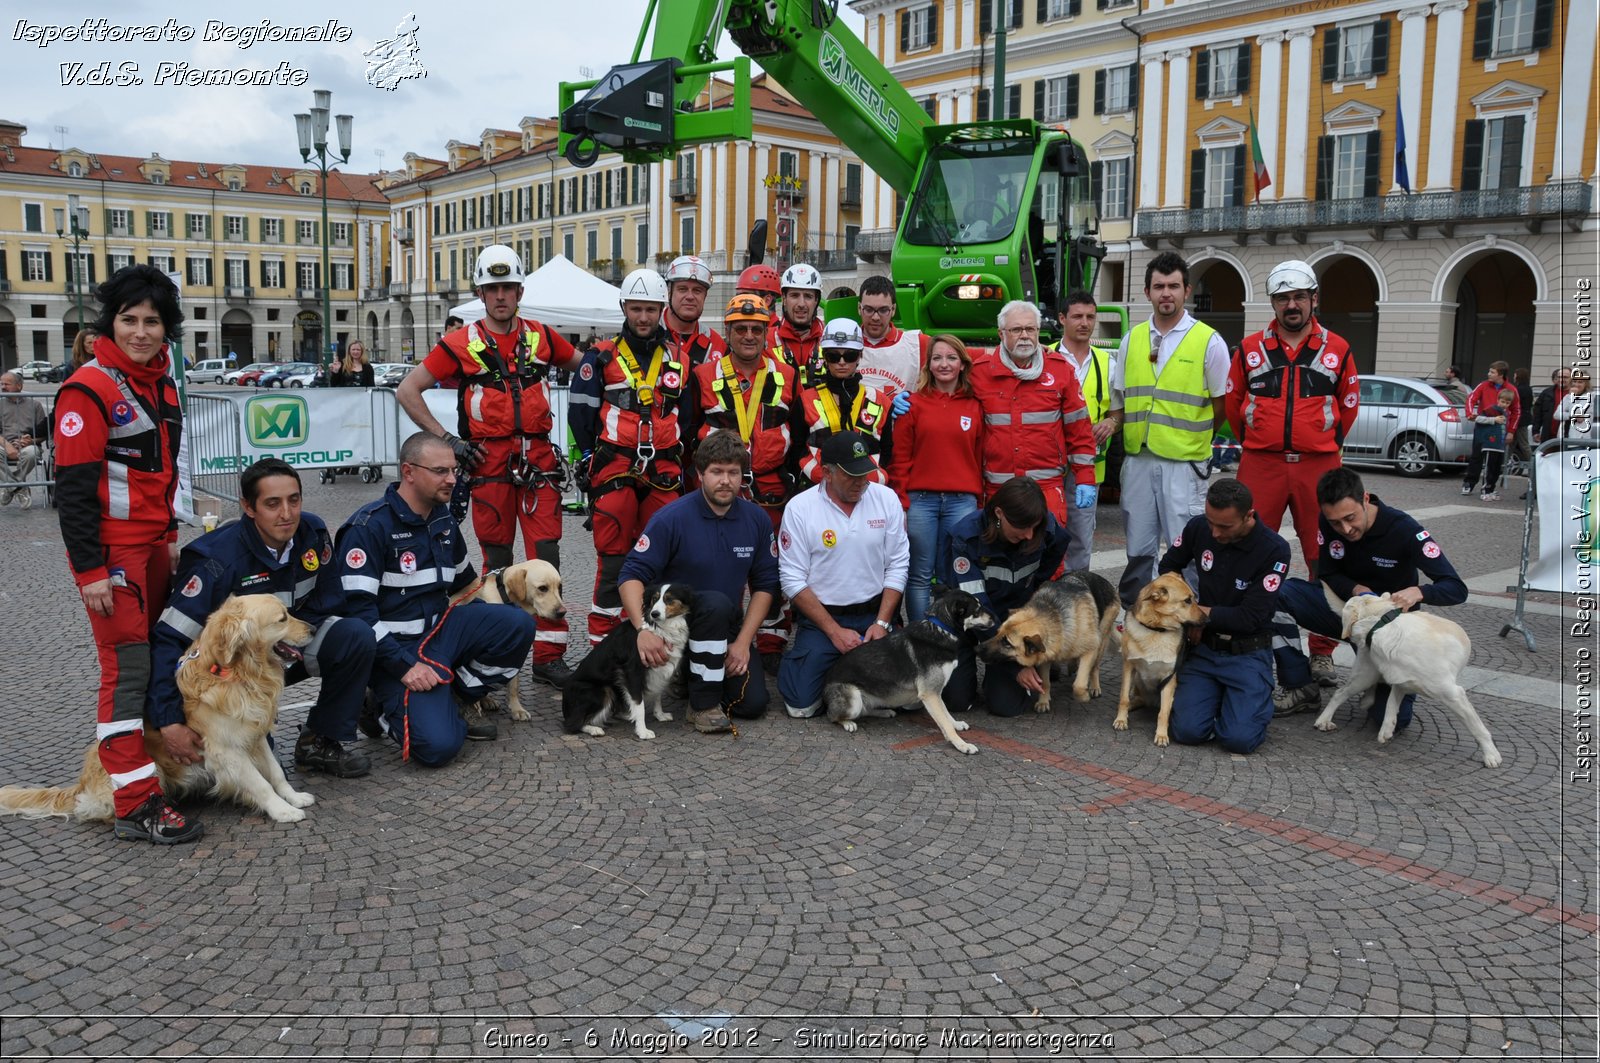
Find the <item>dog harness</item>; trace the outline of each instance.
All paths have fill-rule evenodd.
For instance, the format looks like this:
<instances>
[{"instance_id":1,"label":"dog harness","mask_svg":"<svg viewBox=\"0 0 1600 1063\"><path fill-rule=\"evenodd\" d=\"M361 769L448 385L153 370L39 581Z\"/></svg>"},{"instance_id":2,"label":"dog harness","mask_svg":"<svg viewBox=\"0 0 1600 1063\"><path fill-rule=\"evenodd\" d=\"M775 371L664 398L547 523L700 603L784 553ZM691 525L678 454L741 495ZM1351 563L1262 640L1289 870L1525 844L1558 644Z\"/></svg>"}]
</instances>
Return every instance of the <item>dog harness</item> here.
<instances>
[{"instance_id":1,"label":"dog harness","mask_svg":"<svg viewBox=\"0 0 1600 1063\"><path fill-rule=\"evenodd\" d=\"M1365 646L1370 649L1373 637L1376 632L1403 614L1403 610L1395 608L1382 616L1369 630L1365 638Z\"/></svg>"}]
</instances>

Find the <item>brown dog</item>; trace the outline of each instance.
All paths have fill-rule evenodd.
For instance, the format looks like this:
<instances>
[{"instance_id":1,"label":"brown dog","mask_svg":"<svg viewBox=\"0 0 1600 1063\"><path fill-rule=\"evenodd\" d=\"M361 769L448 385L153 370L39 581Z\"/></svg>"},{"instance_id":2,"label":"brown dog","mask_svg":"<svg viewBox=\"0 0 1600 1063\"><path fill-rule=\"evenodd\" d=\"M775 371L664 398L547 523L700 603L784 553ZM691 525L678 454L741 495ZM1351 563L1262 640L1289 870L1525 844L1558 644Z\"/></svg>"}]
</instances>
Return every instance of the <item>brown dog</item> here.
<instances>
[{"instance_id":1,"label":"brown dog","mask_svg":"<svg viewBox=\"0 0 1600 1063\"><path fill-rule=\"evenodd\" d=\"M1204 615L1196 603L1193 590L1178 572L1163 574L1144 588L1125 617L1121 643L1123 662L1121 690L1114 729L1127 730L1130 709L1139 704L1159 706L1154 744L1163 747L1169 745L1168 728L1177 680L1177 670L1184 639L1184 626L1203 624Z\"/></svg>"},{"instance_id":2,"label":"brown dog","mask_svg":"<svg viewBox=\"0 0 1600 1063\"><path fill-rule=\"evenodd\" d=\"M275 595L259 594L228 598L211 616L180 665L177 680L183 699L186 724L203 737L203 763L182 766L168 756L160 732L144 731L145 749L156 765L163 792L168 798L207 790L260 811L279 822L295 822L306 818L302 809L314 803L313 795L293 790L267 742L278 713L278 699L284 684L283 660L300 660L299 648L309 643L314 633L308 625L292 617ZM97 743L90 743L77 784L70 787L0 789L0 811L29 817L66 816L80 819L110 821L114 812L112 783L100 763Z\"/></svg>"},{"instance_id":3,"label":"brown dog","mask_svg":"<svg viewBox=\"0 0 1600 1063\"><path fill-rule=\"evenodd\" d=\"M465 589L456 596L452 604L475 600L493 604L511 604L540 619L557 620L565 618L566 612L562 598L562 582L558 569L543 560L529 560L486 575L474 585ZM520 672L512 677L508 685L509 710L512 720L529 721L533 717L521 706ZM491 698L483 698L475 707L480 715Z\"/></svg>"},{"instance_id":4,"label":"brown dog","mask_svg":"<svg viewBox=\"0 0 1600 1063\"><path fill-rule=\"evenodd\" d=\"M1073 698L1082 703L1100 695L1099 667L1110 642L1118 607L1115 591L1107 580L1090 572L1075 572L1040 585L1027 603L1011 613L993 638L984 644L984 651L990 658L1008 660L1036 670L1043 688L1036 705L1037 712L1050 710L1050 664L1076 661L1077 669L1073 684Z\"/></svg>"}]
</instances>

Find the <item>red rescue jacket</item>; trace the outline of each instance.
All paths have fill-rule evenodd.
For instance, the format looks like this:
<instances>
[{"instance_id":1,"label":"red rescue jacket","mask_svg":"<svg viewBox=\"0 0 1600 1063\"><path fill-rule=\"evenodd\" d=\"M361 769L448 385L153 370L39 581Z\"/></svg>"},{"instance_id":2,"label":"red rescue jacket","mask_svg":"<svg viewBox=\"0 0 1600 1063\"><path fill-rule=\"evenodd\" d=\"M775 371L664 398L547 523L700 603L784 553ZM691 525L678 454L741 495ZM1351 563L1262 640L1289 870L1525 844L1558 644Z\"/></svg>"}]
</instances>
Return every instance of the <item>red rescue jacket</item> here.
<instances>
[{"instance_id":1,"label":"red rescue jacket","mask_svg":"<svg viewBox=\"0 0 1600 1063\"><path fill-rule=\"evenodd\" d=\"M1346 340L1329 331L1313 318L1309 332L1297 349L1287 349L1270 328L1247 337L1234 352L1225 403L1229 423L1245 450L1315 454L1338 452L1357 415L1359 403L1358 371Z\"/></svg>"},{"instance_id":2,"label":"red rescue jacket","mask_svg":"<svg viewBox=\"0 0 1600 1063\"><path fill-rule=\"evenodd\" d=\"M480 323L470 324L444 335L422 365L439 381L458 379L458 434L463 438L486 441L549 436L553 422L547 378L550 366L575 367L580 358L567 340L536 321L516 318L511 336L497 337Z\"/></svg>"},{"instance_id":3,"label":"red rescue jacket","mask_svg":"<svg viewBox=\"0 0 1600 1063\"><path fill-rule=\"evenodd\" d=\"M698 438L703 439L713 431L724 429L740 433L751 450L753 475L760 476L781 470L790 458L793 447L792 412L797 393L795 372L793 368L769 355L763 355L759 368L748 372L740 369L731 354L724 352L694 369L699 420ZM741 428L739 406L744 406L749 424L748 435Z\"/></svg>"},{"instance_id":4,"label":"red rescue jacket","mask_svg":"<svg viewBox=\"0 0 1600 1063\"><path fill-rule=\"evenodd\" d=\"M1083 392L1069 361L1058 352L1041 350L1037 356L1045 360L1037 379L1022 381L1001 361L996 351L977 352L968 378L984 412L983 468L988 493L1018 475L1025 475L1043 485L1061 483L1069 476L1077 484L1094 485L1096 449Z\"/></svg>"}]
</instances>

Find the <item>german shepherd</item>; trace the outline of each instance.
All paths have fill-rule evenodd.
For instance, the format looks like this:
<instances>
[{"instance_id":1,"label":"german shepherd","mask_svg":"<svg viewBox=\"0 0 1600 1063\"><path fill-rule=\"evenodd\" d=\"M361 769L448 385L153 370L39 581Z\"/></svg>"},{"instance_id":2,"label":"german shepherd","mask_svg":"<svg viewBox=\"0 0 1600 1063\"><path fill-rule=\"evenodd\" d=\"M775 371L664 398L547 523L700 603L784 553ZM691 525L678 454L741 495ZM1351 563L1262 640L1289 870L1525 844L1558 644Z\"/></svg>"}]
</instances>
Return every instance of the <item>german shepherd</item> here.
<instances>
[{"instance_id":1,"label":"german shepherd","mask_svg":"<svg viewBox=\"0 0 1600 1063\"><path fill-rule=\"evenodd\" d=\"M993 659L1008 660L1036 670L1044 687L1035 707L1038 712L1050 711L1050 664L1076 661L1077 669L1073 684L1073 699L1084 703L1100 695L1099 668L1110 642L1118 610L1117 594L1109 581L1093 573L1082 570L1042 584L1027 603L1013 612L983 649Z\"/></svg>"},{"instance_id":2,"label":"german shepherd","mask_svg":"<svg viewBox=\"0 0 1600 1063\"><path fill-rule=\"evenodd\" d=\"M976 641L975 631L992 629L996 618L970 593L952 590L937 595L925 619L849 651L832 664L825 675L823 697L830 718L848 732L857 730L856 720L864 716L894 718L893 708L921 702L950 744L964 754L977 753L977 746L960 738L956 732L968 729L967 722L954 720L942 701L942 692L957 664L963 647Z\"/></svg>"},{"instance_id":3,"label":"german shepherd","mask_svg":"<svg viewBox=\"0 0 1600 1063\"><path fill-rule=\"evenodd\" d=\"M1164 574L1146 585L1125 617L1120 649L1123 658L1122 683L1114 729L1127 730L1130 708L1140 704L1159 706L1154 744L1163 747L1169 745L1168 728L1177 679L1177 671L1185 641L1185 627L1203 625L1204 615L1196 603L1193 590L1178 572Z\"/></svg>"},{"instance_id":4,"label":"german shepherd","mask_svg":"<svg viewBox=\"0 0 1600 1063\"><path fill-rule=\"evenodd\" d=\"M646 726L645 711L648 702L656 721L670 721L673 717L661 709L661 700L682 660L688 641L688 617L694 590L686 584L671 584L646 587L643 600L645 628L666 641L670 659L663 665L647 668L638 656L638 629L624 619L579 665L563 690L563 711L566 733L604 736L604 725L614 710L626 714L640 740L650 740L657 736Z\"/></svg>"}]
</instances>

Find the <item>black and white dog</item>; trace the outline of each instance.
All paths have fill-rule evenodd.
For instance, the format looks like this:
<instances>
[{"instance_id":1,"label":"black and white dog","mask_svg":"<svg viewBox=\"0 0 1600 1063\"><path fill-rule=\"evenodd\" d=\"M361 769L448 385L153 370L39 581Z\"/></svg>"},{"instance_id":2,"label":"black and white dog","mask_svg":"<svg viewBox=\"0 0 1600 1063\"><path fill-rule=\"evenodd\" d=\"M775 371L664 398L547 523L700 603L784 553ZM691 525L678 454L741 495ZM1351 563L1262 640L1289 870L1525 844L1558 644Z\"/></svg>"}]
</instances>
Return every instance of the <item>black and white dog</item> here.
<instances>
[{"instance_id":1,"label":"black and white dog","mask_svg":"<svg viewBox=\"0 0 1600 1063\"><path fill-rule=\"evenodd\" d=\"M682 584L648 586L643 597L644 627L666 641L669 657L664 665L647 668L639 657L637 646L639 630L626 620L614 630L580 663L563 689L563 710L566 733L601 736L613 710L626 714L640 740L654 739L655 733L646 727L645 710L649 703L656 721L670 721L673 716L661 710L661 699L682 660L688 641L688 624L693 588Z\"/></svg>"},{"instance_id":2,"label":"black and white dog","mask_svg":"<svg viewBox=\"0 0 1600 1063\"><path fill-rule=\"evenodd\" d=\"M951 745L965 754L977 753L977 746L960 738L956 732L968 729L967 722L954 720L942 701L942 691L956 666L963 646L975 644L980 634L996 626L996 618L974 595L953 590L938 594L924 620L843 654L829 669L824 680L824 698L829 718L848 732L856 731L856 720L864 716L893 718L893 709L921 702Z\"/></svg>"}]
</instances>

